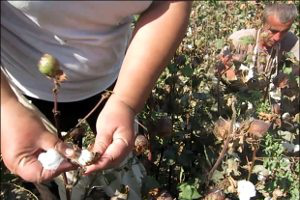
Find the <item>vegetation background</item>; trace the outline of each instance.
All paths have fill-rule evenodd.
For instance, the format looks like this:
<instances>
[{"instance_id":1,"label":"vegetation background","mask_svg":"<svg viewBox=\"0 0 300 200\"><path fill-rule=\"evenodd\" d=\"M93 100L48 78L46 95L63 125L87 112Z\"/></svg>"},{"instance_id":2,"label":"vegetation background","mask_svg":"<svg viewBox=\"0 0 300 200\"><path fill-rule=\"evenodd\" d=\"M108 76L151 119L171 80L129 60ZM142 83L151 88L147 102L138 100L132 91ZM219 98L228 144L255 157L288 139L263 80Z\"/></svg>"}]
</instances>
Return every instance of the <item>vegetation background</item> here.
<instances>
[{"instance_id":1,"label":"vegetation background","mask_svg":"<svg viewBox=\"0 0 300 200\"><path fill-rule=\"evenodd\" d=\"M146 127L139 132L148 137L151 148L138 157L143 161L149 175L144 180L143 194L145 199L167 199L168 194L162 197L165 192L178 199L210 199L214 200L227 198L232 199L238 199L237 190L237 180L248 180L255 184L257 192L255 199L288 199L295 200L299 199L299 180L300 176L299 153L288 152L282 143L287 142L294 145L299 144L299 113L289 115L292 128L280 126L267 132L258 142L248 141L246 137L231 141L222 161L212 175L211 180L206 180L224 146L224 139L218 139L214 133L220 116L227 122L232 121L233 112L228 102L234 95L237 100L235 105L236 113L236 121L244 121L249 119L244 114L245 110L242 106L250 102L253 106L255 111L251 117L258 118L262 112L267 116L272 113L269 103L263 100L263 95L258 92L254 92L247 96L241 93L226 92L218 82L214 74L215 65L218 60L218 55L226 40L231 33L240 29L261 27L262 12L265 5L268 1L194 1L189 26L185 37L171 62L161 76L148 101L143 112L138 116L140 122ZM36 190L23 181L8 172L1 159L1 199L16 199L17 195L21 199L35 199L39 196ZM292 30L298 37L300 36L299 17L293 25ZM299 8L299 1L290 1ZM252 165L253 155L258 158Z\"/></svg>"}]
</instances>

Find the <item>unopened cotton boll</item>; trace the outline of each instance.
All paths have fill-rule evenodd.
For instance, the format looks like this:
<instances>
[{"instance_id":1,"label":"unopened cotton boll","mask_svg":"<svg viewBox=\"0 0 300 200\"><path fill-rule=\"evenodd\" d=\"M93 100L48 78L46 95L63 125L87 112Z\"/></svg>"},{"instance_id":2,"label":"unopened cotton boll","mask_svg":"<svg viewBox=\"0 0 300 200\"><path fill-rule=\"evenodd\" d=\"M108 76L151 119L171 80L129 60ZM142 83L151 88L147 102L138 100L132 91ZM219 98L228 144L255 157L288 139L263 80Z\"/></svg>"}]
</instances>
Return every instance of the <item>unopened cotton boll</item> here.
<instances>
[{"instance_id":1,"label":"unopened cotton boll","mask_svg":"<svg viewBox=\"0 0 300 200\"><path fill-rule=\"evenodd\" d=\"M90 162L94 159L94 154L86 149L83 149L81 152L81 153L78 159L78 163L83 166L87 165Z\"/></svg>"},{"instance_id":2,"label":"unopened cotton boll","mask_svg":"<svg viewBox=\"0 0 300 200\"><path fill-rule=\"evenodd\" d=\"M238 181L238 187L237 191L238 191L239 200L250 200L250 198L256 196L256 192L255 187L252 182L244 180L240 180L242 181Z\"/></svg>"},{"instance_id":3,"label":"unopened cotton boll","mask_svg":"<svg viewBox=\"0 0 300 200\"><path fill-rule=\"evenodd\" d=\"M54 149L50 149L46 151L40 154L39 153L38 159L41 163L43 167L44 168L48 170L56 170L62 162L65 159Z\"/></svg>"}]
</instances>

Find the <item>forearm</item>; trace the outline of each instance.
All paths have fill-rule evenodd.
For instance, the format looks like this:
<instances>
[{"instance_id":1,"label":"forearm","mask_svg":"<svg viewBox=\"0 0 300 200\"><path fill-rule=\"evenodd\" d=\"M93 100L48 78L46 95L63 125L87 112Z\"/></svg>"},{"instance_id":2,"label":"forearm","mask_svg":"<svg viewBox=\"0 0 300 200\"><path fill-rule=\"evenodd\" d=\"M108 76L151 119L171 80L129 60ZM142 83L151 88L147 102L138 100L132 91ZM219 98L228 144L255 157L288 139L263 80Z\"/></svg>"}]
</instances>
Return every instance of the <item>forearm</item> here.
<instances>
[{"instance_id":1,"label":"forearm","mask_svg":"<svg viewBox=\"0 0 300 200\"><path fill-rule=\"evenodd\" d=\"M38 130L45 131L45 129L35 114L28 109L23 106L18 100L16 96L10 87L3 73L1 71L1 131L1 151L11 147L11 141L14 141L16 143L20 142L24 142L24 140L19 138L24 138L24 135L30 134L28 127L34 127ZM4 156L11 151L6 151L6 154L2 156Z\"/></svg>"},{"instance_id":2,"label":"forearm","mask_svg":"<svg viewBox=\"0 0 300 200\"><path fill-rule=\"evenodd\" d=\"M124 60L121 69L116 85L114 89L114 93L137 112L141 110L144 104L161 72L167 64L173 55L181 41L184 35L188 22L190 11L191 2L184 1L182 2L169 2L163 1L161 2L154 2L152 6L147 11L141 15L134 31L134 35L128 49Z\"/></svg>"}]
</instances>

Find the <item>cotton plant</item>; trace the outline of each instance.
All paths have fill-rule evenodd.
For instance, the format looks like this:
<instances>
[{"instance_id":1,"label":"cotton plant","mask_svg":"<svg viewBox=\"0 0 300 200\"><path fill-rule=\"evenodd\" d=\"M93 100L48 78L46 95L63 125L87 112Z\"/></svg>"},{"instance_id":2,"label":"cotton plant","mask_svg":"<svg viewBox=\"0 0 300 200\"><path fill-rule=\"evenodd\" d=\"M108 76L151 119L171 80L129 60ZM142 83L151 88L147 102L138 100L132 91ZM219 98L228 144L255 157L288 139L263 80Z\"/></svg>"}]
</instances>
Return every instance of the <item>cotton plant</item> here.
<instances>
[{"instance_id":1,"label":"cotton plant","mask_svg":"<svg viewBox=\"0 0 300 200\"><path fill-rule=\"evenodd\" d=\"M55 57L50 54L46 53L40 59L38 63L38 70L45 76L52 81L54 86L52 90L54 98L54 105L53 112L55 124L56 132L59 138L64 141L70 133L61 132L59 124L60 124L60 112L58 109L58 95L60 87L63 82L67 80L67 76L60 68L60 63ZM44 168L50 170L56 170L59 166L65 159L61 154L54 149L49 149L45 152L42 152L38 157L38 159ZM72 144L75 150L73 157L69 161L74 164L79 165L81 169L88 165L92 164L99 156L97 153L93 153L86 149L82 150L77 146ZM70 198L71 190L66 173L62 173L66 190L67 200L71 199ZM72 130L78 129L80 122ZM85 132L80 132L81 135L85 134ZM104 100L102 97L100 101ZM93 111L92 110L88 115Z\"/></svg>"}]
</instances>

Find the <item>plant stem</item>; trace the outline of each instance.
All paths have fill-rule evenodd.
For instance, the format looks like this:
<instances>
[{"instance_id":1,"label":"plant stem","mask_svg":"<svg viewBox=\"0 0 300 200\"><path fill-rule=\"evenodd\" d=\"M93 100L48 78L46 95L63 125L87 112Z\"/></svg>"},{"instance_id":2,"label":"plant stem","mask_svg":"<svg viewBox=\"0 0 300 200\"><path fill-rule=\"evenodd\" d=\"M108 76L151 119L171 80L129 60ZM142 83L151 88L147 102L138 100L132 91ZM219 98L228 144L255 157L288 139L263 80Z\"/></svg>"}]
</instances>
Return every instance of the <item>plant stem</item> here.
<instances>
[{"instance_id":1,"label":"plant stem","mask_svg":"<svg viewBox=\"0 0 300 200\"><path fill-rule=\"evenodd\" d=\"M101 96L101 98L97 104L95 106L84 118L80 120L72 130L75 128L79 127L91 114L95 111L104 100L109 98L109 96L114 92L110 91L105 91Z\"/></svg>"},{"instance_id":2,"label":"plant stem","mask_svg":"<svg viewBox=\"0 0 300 200\"><path fill-rule=\"evenodd\" d=\"M223 159L227 150L229 143L230 139L235 137L235 131L233 129L236 119L236 111L235 107L236 99L233 95L232 100L232 112L233 110L231 123L230 125L230 129L227 137L225 141L224 142L223 148L218 158L213 167L210 171L208 175L208 176L207 180L206 185L208 185L209 181L212 177L214 172L217 168Z\"/></svg>"},{"instance_id":3,"label":"plant stem","mask_svg":"<svg viewBox=\"0 0 300 200\"><path fill-rule=\"evenodd\" d=\"M252 155L252 159L248 174L248 179L247 179L249 182L251 175L252 171L254 166L254 164L257 158L256 157L257 150L259 149L259 142L257 146L254 144L254 149Z\"/></svg>"},{"instance_id":4,"label":"plant stem","mask_svg":"<svg viewBox=\"0 0 300 200\"><path fill-rule=\"evenodd\" d=\"M62 138L60 127L60 111L59 113L57 104L58 100L58 93L60 84L59 83L56 79L52 80L54 81L53 98L54 96L54 107L53 112L54 116L55 124L57 130L57 134L59 138L59 139L63 139ZM69 188L68 181L66 176L66 172L63 172L62 174L65 188L66 192L66 196L67 200L71 200L71 192L72 188L70 186Z\"/></svg>"}]
</instances>

